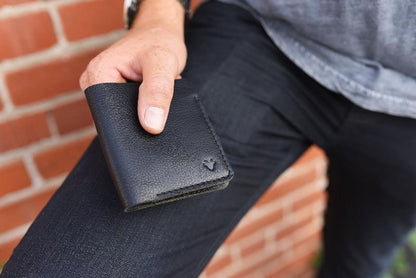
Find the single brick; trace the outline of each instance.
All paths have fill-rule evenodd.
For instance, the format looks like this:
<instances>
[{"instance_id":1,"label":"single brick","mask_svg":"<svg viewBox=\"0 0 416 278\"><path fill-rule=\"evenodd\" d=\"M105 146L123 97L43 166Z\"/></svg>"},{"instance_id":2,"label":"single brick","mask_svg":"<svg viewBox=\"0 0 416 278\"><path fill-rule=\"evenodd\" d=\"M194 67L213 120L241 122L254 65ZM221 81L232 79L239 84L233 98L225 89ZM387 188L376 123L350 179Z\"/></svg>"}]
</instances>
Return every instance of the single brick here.
<instances>
[{"instance_id":1,"label":"single brick","mask_svg":"<svg viewBox=\"0 0 416 278\"><path fill-rule=\"evenodd\" d=\"M0 197L5 195L11 192L17 191L24 188L29 186L31 183L30 177L22 160L18 160L5 165L0 168L0 179L1 183L0 190Z\"/></svg>"},{"instance_id":2,"label":"single brick","mask_svg":"<svg viewBox=\"0 0 416 278\"><path fill-rule=\"evenodd\" d=\"M103 34L115 30L123 28L122 11L123 13L123 1L117 0L107 0L105 1L99 0L93 1L83 1L68 5L63 5L58 9L63 25L64 31L68 40L73 41L95 35Z\"/></svg>"},{"instance_id":3,"label":"single brick","mask_svg":"<svg viewBox=\"0 0 416 278\"><path fill-rule=\"evenodd\" d=\"M92 126L93 122L87 103L85 98L56 107L51 112L54 118L58 128L59 134L66 134L70 132L90 126Z\"/></svg>"},{"instance_id":4,"label":"single brick","mask_svg":"<svg viewBox=\"0 0 416 278\"><path fill-rule=\"evenodd\" d=\"M0 20L0 36L1 40L0 47L0 61L7 58L10 58L42 50L52 46L57 42L50 16L46 11L41 11L13 17L7 17Z\"/></svg>"},{"instance_id":5,"label":"single brick","mask_svg":"<svg viewBox=\"0 0 416 278\"><path fill-rule=\"evenodd\" d=\"M43 113L33 114L24 116L16 119L9 120L0 124L0 152L2 152L13 149L25 146L50 136L45 114Z\"/></svg>"},{"instance_id":6,"label":"single brick","mask_svg":"<svg viewBox=\"0 0 416 278\"><path fill-rule=\"evenodd\" d=\"M84 53L73 56L63 57L55 61L43 64L37 65L33 67L14 72L8 73L5 77L6 83L9 89L11 100L17 105L22 105L51 98L69 91L79 89L79 78L81 74L85 69L90 60L98 54L99 50L95 50L93 51Z\"/></svg>"},{"instance_id":7,"label":"single brick","mask_svg":"<svg viewBox=\"0 0 416 278\"><path fill-rule=\"evenodd\" d=\"M36 154L35 153L34 159L38 169L43 178L50 178L58 175L63 174L71 170L75 165L85 150L92 140L92 136L90 136L62 145L56 146Z\"/></svg>"},{"instance_id":8,"label":"single brick","mask_svg":"<svg viewBox=\"0 0 416 278\"><path fill-rule=\"evenodd\" d=\"M38 214L45 205L52 195L55 192L56 188L50 188L50 189L39 192L32 195L22 200L0 207L0 233L16 227L27 223L33 221Z\"/></svg>"}]
</instances>

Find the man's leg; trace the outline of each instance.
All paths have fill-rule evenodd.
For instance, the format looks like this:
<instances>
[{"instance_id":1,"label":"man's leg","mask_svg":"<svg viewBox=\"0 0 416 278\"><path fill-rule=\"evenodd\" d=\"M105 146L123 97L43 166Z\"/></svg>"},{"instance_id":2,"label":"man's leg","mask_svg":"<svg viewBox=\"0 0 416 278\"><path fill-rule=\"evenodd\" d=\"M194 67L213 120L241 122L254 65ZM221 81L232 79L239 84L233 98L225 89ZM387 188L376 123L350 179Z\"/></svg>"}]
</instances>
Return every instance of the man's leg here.
<instances>
[{"instance_id":1,"label":"man's leg","mask_svg":"<svg viewBox=\"0 0 416 278\"><path fill-rule=\"evenodd\" d=\"M416 225L416 170L415 166L416 148L416 120L371 112L355 107L331 146L327 149L330 165L329 173L330 183L328 188L329 198L325 219L324 236L324 261L319 278L326 278L369 278L380 277L382 272L391 262L394 251L405 240L407 233Z\"/></svg>"},{"instance_id":2,"label":"man's leg","mask_svg":"<svg viewBox=\"0 0 416 278\"><path fill-rule=\"evenodd\" d=\"M124 277L197 277L216 250L236 224L279 174L304 152L311 142L274 109L267 98L273 92L277 95L284 93L289 89L270 76L271 72L276 73L275 64L267 60L276 58L275 48L261 28L246 11L231 5L208 3L197 12L187 35L189 58L188 67L182 75L195 85L223 145L226 154L235 172L235 177L225 190L198 196L126 214L122 210L119 199L113 186L97 138L93 141L79 162L36 220L14 252L3 271L2 277ZM255 63L260 60L266 61L260 67Z\"/></svg>"}]
</instances>

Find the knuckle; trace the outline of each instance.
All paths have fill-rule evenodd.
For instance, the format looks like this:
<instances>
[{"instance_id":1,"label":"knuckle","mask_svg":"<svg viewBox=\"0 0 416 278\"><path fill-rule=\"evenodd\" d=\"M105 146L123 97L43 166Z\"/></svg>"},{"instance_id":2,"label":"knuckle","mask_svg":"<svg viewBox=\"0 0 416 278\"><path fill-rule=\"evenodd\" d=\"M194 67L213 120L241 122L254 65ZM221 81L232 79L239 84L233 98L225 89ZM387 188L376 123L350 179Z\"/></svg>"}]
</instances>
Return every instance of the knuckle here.
<instances>
[{"instance_id":1,"label":"knuckle","mask_svg":"<svg viewBox=\"0 0 416 278\"><path fill-rule=\"evenodd\" d=\"M109 60L109 55L104 55L100 53L95 57L89 61L83 75L85 75L85 79L89 79L89 82L95 83L107 81L120 81L120 75L117 69L113 66Z\"/></svg>"},{"instance_id":2,"label":"knuckle","mask_svg":"<svg viewBox=\"0 0 416 278\"><path fill-rule=\"evenodd\" d=\"M152 59L162 59L165 65L166 64L170 64L176 60L175 55L175 54L172 50L165 46L157 45L153 45L150 52L149 53Z\"/></svg>"},{"instance_id":3,"label":"knuckle","mask_svg":"<svg viewBox=\"0 0 416 278\"><path fill-rule=\"evenodd\" d=\"M171 50L167 47L162 45L156 44L157 45L153 45L152 48L153 52L157 54L162 55L169 56L173 54Z\"/></svg>"},{"instance_id":4,"label":"knuckle","mask_svg":"<svg viewBox=\"0 0 416 278\"><path fill-rule=\"evenodd\" d=\"M91 59L87 65L86 70L87 72L96 71L102 69L104 69L108 67L109 63L112 59L110 58L112 57L111 52L107 51L109 50L104 50L93 58Z\"/></svg>"},{"instance_id":5,"label":"knuckle","mask_svg":"<svg viewBox=\"0 0 416 278\"><path fill-rule=\"evenodd\" d=\"M167 95L170 88L170 86L166 83L168 82L159 81L155 81L151 83L148 88L151 93L154 94L160 94L162 95L166 94Z\"/></svg>"},{"instance_id":6,"label":"knuckle","mask_svg":"<svg viewBox=\"0 0 416 278\"><path fill-rule=\"evenodd\" d=\"M172 95L172 86L168 81L160 80L155 80L149 84L147 88L148 90L151 94L154 99L159 100L167 100L171 99Z\"/></svg>"},{"instance_id":7,"label":"knuckle","mask_svg":"<svg viewBox=\"0 0 416 278\"><path fill-rule=\"evenodd\" d=\"M102 56L99 55L90 60L86 68L86 71L89 72L94 71L99 68L100 68L100 64L102 63Z\"/></svg>"}]
</instances>

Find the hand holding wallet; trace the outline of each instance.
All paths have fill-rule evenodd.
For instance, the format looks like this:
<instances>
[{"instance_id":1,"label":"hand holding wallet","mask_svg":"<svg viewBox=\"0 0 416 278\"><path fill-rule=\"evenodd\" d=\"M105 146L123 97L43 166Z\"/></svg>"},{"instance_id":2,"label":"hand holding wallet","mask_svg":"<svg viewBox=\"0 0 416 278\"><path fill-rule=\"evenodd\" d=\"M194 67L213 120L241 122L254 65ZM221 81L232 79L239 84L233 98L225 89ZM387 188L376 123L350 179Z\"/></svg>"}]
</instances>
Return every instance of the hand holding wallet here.
<instances>
[{"instance_id":1,"label":"hand holding wallet","mask_svg":"<svg viewBox=\"0 0 416 278\"><path fill-rule=\"evenodd\" d=\"M158 135L149 134L140 125L137 114L138 87L140 83L102 83L90 86L84 91L93 117L102 149L115 186L124 207L125 213L148 207L185 198L226 188L233 176L233 172L224 154L223 150L204 109L197 95L193 93L184 80L176 80L174 94L164 131Z\"/></svg>"}]
</instances>

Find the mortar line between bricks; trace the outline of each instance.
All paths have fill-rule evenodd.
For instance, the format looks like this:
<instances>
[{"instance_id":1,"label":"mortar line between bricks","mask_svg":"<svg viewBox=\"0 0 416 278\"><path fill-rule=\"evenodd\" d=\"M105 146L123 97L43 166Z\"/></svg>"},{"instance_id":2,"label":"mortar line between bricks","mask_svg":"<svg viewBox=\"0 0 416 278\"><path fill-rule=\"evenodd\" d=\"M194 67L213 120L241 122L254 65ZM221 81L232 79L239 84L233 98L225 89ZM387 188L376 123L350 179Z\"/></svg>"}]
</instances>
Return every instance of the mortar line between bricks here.
<instances>
[{"instance_id":1,"label":"mortar line between bricks","mask_svg":"<svg viewBox=\"0 0 416 278\"><path fill-rule=\"evenodd\" d=\"M310 243L302 246L299 246L295 248L293 248L293 252L294 252L296 258L301 257L307 253L311 252L312 251L316 251L320 250L316 248L316 243ZM319 243L320 248L322 245L322 239Z\"/></svg>"},{"instance_id":2,"label":"mortar line between bricks","mask_svg":"<svg viewBox=\"0 0 416 278\"><path fill-rule=\"evenodd\" d=\"M48 3L47 3L43 1L39 1L37 2L33 2L24 4L16 5L7 5L0 8L0 19L11 18L21 16L26 14L35 12L44 11L46 10Z\"/></svg>"},{"instance_id":3,"label":"mortar line between bricks","mask_svg":"<svg viewBox=\"0 0 416 278\"><path fill-rule=\"evenodd\" d=\"M31 224L31 222L29 222L27 223L14 228L1 233L0 234L0 245L1 245L5 244L22 236L25 234Z\"/></svg>"},{"instance_id":4,"label":"mortar line between bricks","mask_svg":"<svg viewBox=\"0 0 416 278\"><path fill-rule=\"evenodd\" d=\"M291 242L289 242L287 238L285 238L281 240L280 239L278 247L276 243L272 246L273 248L266 246L265 250L262 252L263 251L258 251L245 258L245 260L251 260L251 257L253 257L259 254L264 253L268 254L269 255L262 260L258 260L260 261L264 261L267 260L272 256L281 252L289 252L292 246Z\"/></svg>"},{"instance_id":5,"label":"mortar line between bricks","mask_svg":"<svg viewBox=\"0 0 416 278\"><path fill-rule=\"evenodd\" d=\"M41 1L26 3L15 5L16 4L10 5L6 5L1 8L0 9L0 19L18 16L23 15L27 13L30 13L39 11L46 10L49 5L53 5L58 7L70 4L74 4L76 3L83 2L86 0L62 0L51 3L42 1Z\"/></svg>"},{"instance_id":6,"label":"mortar line between bricks","mask_svg":"<svg viewBox=\"0 0 416 278\"><path fill-rule=\"evenodd\" d=\"M235 252L239 251L238 252L241 259L241 251L246 248L250 246L255 244L263 239L267 242L266 232L268 225L267 226L261 227L255 231L244 237L231 244L227 244L232 251L236 250Z\"/></svg>"},{"instance_id":7,"label":"mortar line between bricks","mask_svg":"<svg viewBox=\"0 0 416 278\"><path fill-rule=\"evenodd\" d=\"M325 202L321 202L319 203L315 206L313 208L313 213L316 214L320 214L324 212L326 208L326 204Z\"/></svg>"},{"instance_id":8,"label":"mortar line between bricks","mask_svg":"<svg viewBox=\"0 0 416 278\"><path fill-rule=\"evenodd\" d=\"M51 18L54 31L58 40L58 44L62 46L66 46L68 43L64 33L63 26L61 19L56 8L56 3L53 3L49 2L48 9L49 14Z\"/></svg>"},{"instance_id":9,"label":"mortar line between bricks","mask_svg":"<svg viewBox=\"0 0 416 278\"><path fill-rule=\"evenodd\" d=\"M324 177L320 177L311 182L306 183L300 188L296 190L286 194L286 195L271 202L262 206L262 209L267 210L267 207L271 207L276 206L280 203L283 207L289 207L290 211L292 211L292 204L295 202L316 192L323 191L325 188L327 184L327 179Z\"/></svg>"},{"instance_id":10,"label":"mortar line between bricks","mask_svg":"<svg viewBox=\"0 0 416 278\"><path fill-rule=\"evenodd\" d=\"M271 206L267 205L268 208L268 209L261 208L257 208L255 216L247 217L245 217L251 214L251 211L245 214L241 221L237 224L240 227L244 227L251 224L251 220L255 220L259 218L263 218L264 217L272 214L277 213L283 208L283 205L279 204L273 206ZM262 205L262 207L265 207L266 205Z\"/></svg>"},{"instance_id":11,"label":"mortar line between bricks","mask_svg":"<svg viewBox=\"0 0 416 278\"><path fill-rule=\"evenodd\" d=\"M57 96L51 99L44 100L21 106L14 107L14 109L10 111L6 111L0 112L0 123L9 120L17 118L21 116L25 116L28 114L33 114L39 112L47 111L61 105L84 98L84 94L81 91L77 90L75 91L71 91L67 93ZM1 80L0 85L1 87Z\"/></svg>"},{"instance_id":12,"label":"mortar line between bricks","mask_svg":"<svg viewBox=\"0 0 416 278\"><path fill-rule=\"evenodd\" d=\"M326 164L323 164L319 167L315 167L316 164L321 164L319 163L321 159L318 158L313 160L304 167L302 167L293 171L289 168L281 175L278 178L275 182L273 182L269 189L274 188L282 187L282 183L289 182L293 179L301 176L311 171L311 168L321 168L322 165L326 170ZM245 216L245 220L255 218L264 214L265 209L271 204L264 204L259 207L253 207ZM317 180L323 176L320 169L315 169L313 170L318 171L317 178L305 185L307 185Z\"/></svg>"},{"instance_id":13,"label":"mortar line between bricks","mask_svg":"<svg viewBox=\"0 0 416 278\"><path fill-rule=\"evenodd\" d=\"M51 135L52 138L59 139L60 137L60 136L59 132L58 127L54 118L52 114L50 113L46 113L46 119L49 131L50 131Z\"/></svg>"},{"instance_id":14,"label":"mortar line between bricks","mask_svg":"<svg viewBox=\"0 0 416 278\"><path fill-rule=\"evenodd\" d=\"M41 176L38 171L32 156L30 154L26 153L24 154L23 155L23 160L27 170L30 176L31 180L31 186L34 187L41 187L42 185L42 180Z\"/></svg>"},{"instance_id":15,"label":"mortar line between bricks","mask_svg":"<svg viewBox=\"0 0 416 278\"><path fill-rule=\"evenodd\" d=\"M288 250L282 254L283 255L279 257L279 261L277 262L279 265L277 269L276 266L276 261L274 261L267 263L264 267L263 271L264 275L269 274L270 274L271 271L269 270L275 271L283 269L285 267L290 264L293 259L296 259L295 253L293 252L292 247L291 245Z\"/></svg>"},{"instance_id":16,"label":"mortar line between bricks","mask_svg":"<svg viewBox=\"0 0 416 278\"><path fill-rule=\"evenodd\" d=\"M11 204L15 203L27 198L41 193L48 190L57 188L60 186L60 182L63 181L64 177L60 176L47 181L42 187L29 187L13 193L8 194L4 196L0 199L0 208L4 207ZM67 174L63 175L66 176Z\"/></svg>"},{"instance_id":17,"label":"mortar line between bricks","mask_svg":"<svg viewBox=\"0 0 416 278\"><path fill-rule=\"evenodd\" d=\"M283 251L281 250L285 250L290 247L290 242L288 242L287 237L285 237L281 239L276 239L266 238L266 242L265 249L268 249L268 252L277 253Z\"/></svg>"},{"instance_id":18,"label":"mortar line between bricks","mask_svg":"<svg viewBox=\"0 0 416 278\"><path fill-rule=\"evenodd\" d=\"M124 30L118 30L102 35L89 37L85 39L69 43L64 46L58 44L45 50L9 59L3 60L0 64L0 72L7 73L12 72L55 61L63 58L64 57L75 56L86 52L93 51L99 48L107 46L121 37L126 31Z\"/></svg>"},{"instance_id":19,"label":"mortar line between bricks","mask_svg":"<svg viewBox=\"0 0 416 278\"><path fill-rule=\"evenodd\" d=\"M309 210L316 207L316 203L312 203L312 205L307 206L304 208L298 211L292 213L293 215L292 219L296 218L297 222L290 219L286 219L286 221L280 221L276 223L271 223L273 224L269 225L263 229L265 236L266 239L274 241L274 237L276 233L278 233L287 228L293 225L303 221L307 219L308 213Z\"/></svg>"},{"instance_id":20,"label":"mortar line between bricks","mask_svg":"<svg viewBox=\"0 0 416 278\"><path fill-rule=\"evenodd\" d=\"M214 261L220 260L227 255L231 254L230 253L230 252L229 248L225 246L221 246L216 252L213 257L215 257L215 260Z\"/></svg>"},{"instance_id":21,"label":"mortar line between bricks","mask_svg":"<svg viewBox=\"0 0 416 278\"><path fill-rule=\"evenodd\" d=\"M315 223L315 221L312 221L312 222L306 225L302 226L302 228L297 230L291 235L292 239L292 242L295 243L299 242L307 238L307 237L312 235L318 231L320 231L322 228L321 223Z\"/></svg>"},{"instance_id":22,"label":"mortar line between bricks","mask_svg":"<svg viewBox=\"0 0 416 278\"><path fill-rule=\"evenodd\" d=\"M241 260L242 257L241 252L241 247L234 246L234 248L229 248L229 253L232 259L232 261L236 261Z\"/></svg>"},{"instance_id":23,"label":"mortar line between bricks","mask_svg":"<svg viewBox=\"0 0 416 278\"><path fill-rule=\"evenodd\" d=\"M279 271L280 270L287 266L291 263L293 259L296 259L294 252L293 253L291 249L290 252L288 252L279 257L280 260L278 262L279 265L276 269L276 262L274 261L268 263L264 266L264 270L263 271L264 275L270 274L273 272Z\"/></svg>"},{"instance_id":24,"label":"mortar line between bricks","mask_svg":"<svg viewBox=\"0 0 416 278\"><path fill-rule=\"evenodd\" d=\"M5 85L4 76L0 70L0 97L2 101L4 106L4 111L1 113L10 113L14 110L14 106L10 98L7 86Z\"/></svg>"},{"instance_id":25,"label":"mortar line between bricks","mask_svg":"<svg viewBox=\"0 0 416 278\"><path fill-rule=\"evenodd\" d=\"M261 258L263 256L261 255L267 254L265 258L264 256L262 259L257 259L259 260L251 265L254 265L263 261L267 261L268 260L275 255L284 252L285 254L290 253L291 253L291 249L292 245L287 239L284 239L279 242L279 246L277 248L275 243L274 248L267 248L267 245L265 251L258 251L243 259L243 261L250 261L250 262L254 259L251 259L257 257ZM241 266L234 271L234 275L236 271L237 272L241 271ZM263 270L259 270L256 272L261 271ZM248 276L244 276L242 277L246 277ZM232 274L233 272L229 273Z\"/></svg>"},{"instance_id":26,"label":"mortar line between bricks","mask_svg":"<svg viewBox=\"0 0 416 278\"><path fill-rule=\"evenodd\" d=\"M266 249L270 249L272 253L273 252L276 252L280 250L285 243L289 241L291 235L287 235L281 238L277 239L275 239L275 234L280 232L282 230L291 226L287 223L286 222L284 226L281 222L279 227L273 229L273 228L269 226L265 228L267 236L265 239L266 239ZM275 223L277 224L273 226L276 227L278 223ZM319 230L323 227L321 227L317 230ZM296 232L295 230L294 233Z\"/></svg>"},{"instance_id":27,"label":"mortar line between bricks","mask_svg":"<svg viewBox=\"0 0 416 278\"><path fill-rule=\"evenodd\" d=\"M281 221L277 223L274 223L265 227L264 232L266 235L266 239L272 239L273 241L274 234L278 233L293 224L295 224L288 220L284 222ZM301 210L301 211L294 213L296 215L293 217L297 217L301 216L301 218L297 221L294 223L298 223L306 219L306 216L303 215L306 214L306 210L311 208L309 207L315 208L317 203L313 203L313 205L308 206ZM322 218L322 212L319 218ZM316 215L313 217L317 217Z\"/></svg>"},{"instance_id":28,"label":"mortar line between bricks","mask_svg":"<svg viewBox=\"0 0 416 278\"><path fill-rule=\"evenodd\" d=\"M53 3L57 6L63 6L67 5L74 4L82 2L85 2L85 0L59 0L61 1L56 1Z\"/></svg>"},{"instance_id":29,"label":"mortar line between bricks","mask_svg":"<svg viewBox=\"0 0 416 278\"><path fill-rule=\"evenodd\" d=\"M39 188L43 188L44 186L44 185L53 187L55 186L59 187L63 182L69 173L69 171L67 172L54 177L48 179L44 179L43 185Z\"/></svg>"},{"instance_id":30,"label":"mortar line between bricks","mask_svg":"<svg viewBox=\"0 0 416 278\"><path fill-rule=\"evenodd\" d=\"M0 166L7 163L8 161L20 158L26 153L33 155L44 150L57 146L64 145L89 136L96 134L96 130L95 127L86 127L88 128L82 129L75 133L71 133L64 136L59 137L59 139L50 137L33 144L6 152L0 155Z\"/></svg>"},{"instance_id":31,"label":"mortar line between bricks","mask_svg":"<svg viewBox=\"0 0 416 278\"><path fill-rule=\"evenodd\" d=\"M306 162L305 162L299 165L299 164L291 168L289 168L289 171L294 172L300 171L305 172L307 172L307 169L311 167L312 167L319 171L320 170L326 170L328 163L327 159L324 157L316 157Z\"/></svg>"},{"instance_id":32,"label":"mortar line between bricks","mask_svg":"<svg viewBox=\"0 0 416 278\"><path fill-rule=\"evenodd\" d=\"M209 263L209 264L214 263L214 264L224 259L224 257L228 256L232 256L231 255L230 250L226 247L222 245L221 245L219 249L216 251L214 255L211 259ZM231 263L233 262L233 258L231 257ZM216 273L215 271L214 274ZM211 278L211 275L210 276Z\"/></svg>"}]
</instances>

